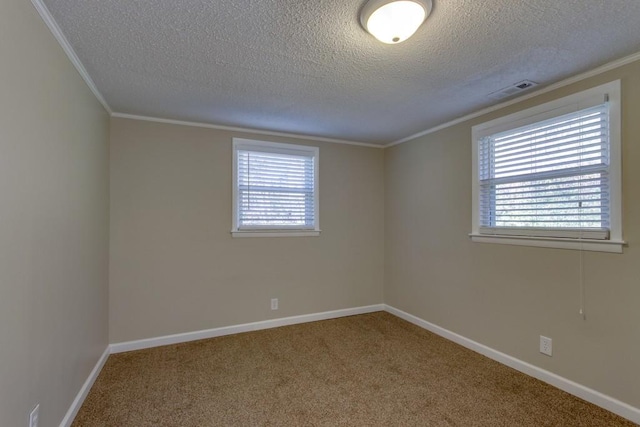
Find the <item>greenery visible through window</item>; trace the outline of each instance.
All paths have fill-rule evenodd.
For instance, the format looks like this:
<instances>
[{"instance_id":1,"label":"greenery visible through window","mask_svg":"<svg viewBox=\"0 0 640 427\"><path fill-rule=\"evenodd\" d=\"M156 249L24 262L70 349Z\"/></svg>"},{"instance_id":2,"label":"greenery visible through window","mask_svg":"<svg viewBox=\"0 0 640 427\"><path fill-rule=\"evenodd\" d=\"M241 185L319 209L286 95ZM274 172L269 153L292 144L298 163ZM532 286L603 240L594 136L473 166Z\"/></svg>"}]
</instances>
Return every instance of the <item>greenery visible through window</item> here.
<instances>
[{"instance_id":1,"label":"greenery visible through window","mask_svg":"<svg viewBox=\"0 0 640 427\"><path fill-rule=\"evenodd\" d=\"M499 243L618 252L622 252L621 193L620 88L620 81L615 81L478 125L472 127L473 169L472 197L473 203L471 236L474 241L486 243Z\"/></svg>"}]
</instances>

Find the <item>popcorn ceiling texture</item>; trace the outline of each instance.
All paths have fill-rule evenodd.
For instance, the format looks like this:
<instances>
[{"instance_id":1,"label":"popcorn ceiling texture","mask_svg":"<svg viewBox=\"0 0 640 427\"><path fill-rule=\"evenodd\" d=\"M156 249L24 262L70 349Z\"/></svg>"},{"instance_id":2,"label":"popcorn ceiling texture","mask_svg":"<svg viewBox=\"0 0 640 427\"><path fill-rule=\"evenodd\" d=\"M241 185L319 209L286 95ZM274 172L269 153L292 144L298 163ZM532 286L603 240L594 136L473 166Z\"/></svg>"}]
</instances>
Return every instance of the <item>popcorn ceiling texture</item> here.
<instances>
[{"instance_id":1,"label":"popcorn ceiling texture","mask_svg":"<svg viewBox=\"0 0 640 427\"><path fill-rule=\"evenodd\" d=\"M518 2L510 0L435 0L432 15L411 39L399 45L383 45L362 29L357 18L364 0L118 0L45 0L46 4L106 100L116 112L336 138L383 144L415 133L497 102L486 95L526 78L546 85L640 50L640 0L534 0Z\"/></svg>"}]
</instances>

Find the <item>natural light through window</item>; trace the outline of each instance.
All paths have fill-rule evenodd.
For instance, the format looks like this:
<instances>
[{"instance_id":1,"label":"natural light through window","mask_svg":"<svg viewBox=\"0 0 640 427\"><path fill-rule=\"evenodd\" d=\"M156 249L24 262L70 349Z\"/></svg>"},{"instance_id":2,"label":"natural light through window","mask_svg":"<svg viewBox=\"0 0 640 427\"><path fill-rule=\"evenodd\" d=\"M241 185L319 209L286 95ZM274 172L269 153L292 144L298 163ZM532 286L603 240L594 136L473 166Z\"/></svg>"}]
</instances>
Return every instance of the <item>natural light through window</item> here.
<instances>
[{"instance_id":1,"label":"natural light through window","mask_svg":"<svg viewBox=\"0 0 640 427\"><path fill-rule=\"evenodd\" d=\"M233 190L234 202L234 223L232 231L235 235L315 235L319 232L318 223L318 194L317 178L318 148L304 146L238 139L234 139L234 186Z\"/></svg>"},{"instance_id":2,"label":"natural light through window","mask_svg":"<svg viewBox=\"0 0 640 427\"><path fill-rule=\"evenodd\" d=\"M522 241L514 243L516 238L561 239L575 239L608 242L621 242L620 218L620 162L619 117L619 85L611 84L526 111L474 127L474 219L472 236L510 237L509 243L526 244Z\"/></svg>"}]
</instances>

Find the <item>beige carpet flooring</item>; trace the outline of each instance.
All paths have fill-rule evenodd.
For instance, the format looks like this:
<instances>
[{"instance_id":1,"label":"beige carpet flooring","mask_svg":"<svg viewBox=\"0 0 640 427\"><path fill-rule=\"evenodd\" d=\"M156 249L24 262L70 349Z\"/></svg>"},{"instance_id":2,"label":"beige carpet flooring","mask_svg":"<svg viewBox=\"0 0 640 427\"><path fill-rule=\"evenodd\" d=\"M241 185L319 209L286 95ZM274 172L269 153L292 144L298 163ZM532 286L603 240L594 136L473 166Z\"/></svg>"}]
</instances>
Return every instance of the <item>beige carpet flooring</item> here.
<instances>
[{"instance_id":1,"label":"beige carpet flooring","mask_svg":"<svg viewBox=\"0 0 640 427\"><path fill-rule=\"evenodd\" d=\"M194 427L223 426L560 426L629 426L636 425L611 413L448 341L385 312L368 314L241 334L114 355L110 357L73 423L73 427L86 426L185 426Z\"/></svg>"}]
</instances>

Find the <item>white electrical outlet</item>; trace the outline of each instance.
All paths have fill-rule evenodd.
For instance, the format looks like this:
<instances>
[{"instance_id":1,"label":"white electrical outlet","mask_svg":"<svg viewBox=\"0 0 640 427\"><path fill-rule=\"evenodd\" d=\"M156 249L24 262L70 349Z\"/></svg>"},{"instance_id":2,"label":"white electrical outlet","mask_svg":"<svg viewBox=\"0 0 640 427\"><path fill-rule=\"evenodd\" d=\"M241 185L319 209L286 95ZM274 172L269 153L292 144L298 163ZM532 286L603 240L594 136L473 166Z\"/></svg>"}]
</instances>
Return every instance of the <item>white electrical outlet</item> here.
<instances>
[{"instance_id":1,"label":"white electrical outlet","mask_svg":"<svg viewBox=\"0 0 640 427\"><path fill-rule=\"evenodd\" d=\"M552 339L547 337L541 336L540 337L540 352L546 355L551 356L552 356Z\"/></svg>"},{"instance_id":2,"label":"white electrical outlet","mask_svg":"<svg viewBox=\"0 0 640 427\"><path fill-rule=\"evenodd\" d=\"M29 427L38 427L39 415L39 404L37 404L31 412L29 418Z\"/></svg>"},{"instance_id":3,"label":"white electrical outlet","mask_svg":"<svg viewBox=\"0 0 640 427\"><path fill-rule=\"evenodd\" d=\"M272 298L271 301L271 310L278 310L278 299L276 298Z\"/></svg>"}]
</instances>

